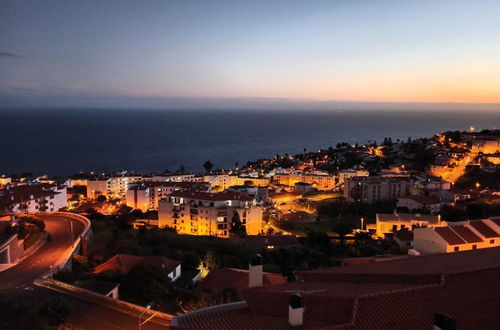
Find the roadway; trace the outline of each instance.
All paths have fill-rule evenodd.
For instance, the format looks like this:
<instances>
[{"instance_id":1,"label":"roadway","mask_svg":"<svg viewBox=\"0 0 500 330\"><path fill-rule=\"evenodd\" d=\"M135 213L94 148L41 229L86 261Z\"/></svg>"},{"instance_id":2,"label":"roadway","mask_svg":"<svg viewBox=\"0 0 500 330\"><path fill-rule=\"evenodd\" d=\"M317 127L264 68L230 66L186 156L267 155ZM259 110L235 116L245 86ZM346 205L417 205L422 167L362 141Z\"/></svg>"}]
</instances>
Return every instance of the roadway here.
<instances>
[{"instance_id":1,"label":"roadway","mask_svg":"<svg viewBox=\"0 0 500 330\"><path fill-rule=\"evenodd\" d=\"M56 263L61 256L71 247L71 243L83 232L84 226L81 222L60 216L44 215L39 217L45 222L45 230L50 234L50 239L32 255L23 260L20 264L0 273L0 296L5 300L16 302L30 301L32 299L41 300L53 297L63 297L72 307L73 312L69 321L73 325L78 329L138 329L138 313L131 311L127 313L115 310L110 306L105 306L48 289L34 286L33 281L50 270L50 266ZM158 323L149 322L141 327L145 330L167 329L167 325L159 325L160 321L154 320Z\"/></svg>"}]
</instances>

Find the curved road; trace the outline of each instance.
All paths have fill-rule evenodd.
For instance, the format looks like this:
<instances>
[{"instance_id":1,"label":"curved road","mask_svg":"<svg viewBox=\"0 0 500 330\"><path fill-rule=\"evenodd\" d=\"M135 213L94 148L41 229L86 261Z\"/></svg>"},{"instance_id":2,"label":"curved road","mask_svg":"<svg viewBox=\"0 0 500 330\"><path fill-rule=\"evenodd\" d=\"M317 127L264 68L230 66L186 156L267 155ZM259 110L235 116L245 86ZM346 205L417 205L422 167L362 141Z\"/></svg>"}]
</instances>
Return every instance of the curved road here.
<instances>
[{"instance_id":1,"label":"curved road","mask_svg":"<svg viewBox=\"0 0 500 330\"><path fill-rule=\"evenodd\" d=\"M3 295L16 292L20 289L27 287L32 286L33 280L47 272L50 268L64 253L70 246L73 241L83 232L84 226L82 223L76 220L65 218L61 216L45 215L39 216L45 223L45 228L49 235L49 240L32 255L28 257L19 264L5 271L0 273L0 293Z\"/></svg>"},{"instance_id":2,"label":"curved road","mask_svg":"<svg viewBox=\"0 0 500 330\"><path fill-rule=\"evenodd\" d=\"M21 302L33 297L47 298L61 296L72 305L73 312L70 321L74 325L79 329L138 329L138 315L130 315L107 307L41 287L34 287L33 281L50 270L50 266L57 262L75 239L83 232L84 226L81 222L61 216L48 215L38 216L45 221L45 228L51 238L33 254L25 259L19 264L0 273L0 296L10 301L17 301ZM158 320L156 323L150 322L142 326L143 330L164 329L169 327L165 325L161 326L157 324L162 322Z\"/></svg>"}]
</instances>

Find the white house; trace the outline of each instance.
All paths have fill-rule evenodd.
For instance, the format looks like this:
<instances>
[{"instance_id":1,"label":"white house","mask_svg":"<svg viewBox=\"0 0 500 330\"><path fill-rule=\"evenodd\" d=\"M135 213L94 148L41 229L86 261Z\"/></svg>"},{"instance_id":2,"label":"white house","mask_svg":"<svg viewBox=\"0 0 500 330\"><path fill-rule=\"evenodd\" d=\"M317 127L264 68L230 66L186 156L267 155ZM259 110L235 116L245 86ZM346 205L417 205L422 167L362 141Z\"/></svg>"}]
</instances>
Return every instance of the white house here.
<instances>
[{"instance_id":1,"label":"white house","mask_svg":"<svg viewBox=\"0 0 500 330\"><path fill-rule=\"evenodd\" d=\"M472 220L463 222L451 223L447 226L431 228L418 228L414 230L414 236L413 245L414 249L423 254L438 253L445 253L469 250L500 246L500 224L499 220L487 219L481 220Z\"/></svg>"},{"instance_id":2,"label":"white house","mask_svg":"<svg viewBox=\"0 0 500 330\"><path fill-rule=\"evenodd\" d=\"M397 205L398 208L407 208L411 212L425 210L432 214L436 214L440 212L441 207L442 203L437 199L432 197L422 196L403 196L398 198Z\"/></svg>"}]
</instances>

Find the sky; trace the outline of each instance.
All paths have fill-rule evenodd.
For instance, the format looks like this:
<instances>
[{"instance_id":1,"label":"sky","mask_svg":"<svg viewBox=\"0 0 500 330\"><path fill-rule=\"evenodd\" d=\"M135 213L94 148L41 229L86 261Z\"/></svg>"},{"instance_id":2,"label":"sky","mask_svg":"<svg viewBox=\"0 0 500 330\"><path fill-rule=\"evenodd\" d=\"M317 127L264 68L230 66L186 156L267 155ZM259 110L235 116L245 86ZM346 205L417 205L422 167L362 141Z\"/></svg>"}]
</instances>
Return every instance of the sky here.
<instances>
[{"instance_id":1,"label":"sky","mask_svg":"<svg viewBox=\"0 0 500 330\"><path fill-rule=\"evenodd\" d=\"M182 106L255 106L273 104L285 106L318 104L326 107L332 102L370 102L377 105L389 102L500 104L500 1L476 0L404 0L312 1L235 0L221 1L159 0L155 1L99 0L0 0L0 106Z\"/></svg>"}]
</instances>

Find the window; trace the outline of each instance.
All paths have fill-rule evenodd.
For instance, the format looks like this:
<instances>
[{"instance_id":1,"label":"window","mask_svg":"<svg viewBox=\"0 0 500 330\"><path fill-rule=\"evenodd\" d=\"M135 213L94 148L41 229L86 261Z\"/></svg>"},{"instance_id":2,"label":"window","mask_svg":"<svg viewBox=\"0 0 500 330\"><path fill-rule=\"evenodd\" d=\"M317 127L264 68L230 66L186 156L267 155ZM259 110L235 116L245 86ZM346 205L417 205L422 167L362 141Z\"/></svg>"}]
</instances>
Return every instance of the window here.
<instances>
[{"instance_id":1,"label":"window","mask_svg":"<svg viewBox=\"0 0 500 330\"><path fill-rule=\"evenodd\" d=\"M477 249L477 245L473 244L475 245L472 245L472 249L474 250Z\"/></svg>"},{"instance_id":2,"label":"window","mask_svg":"<svg viewBox=\"0 0 500 330\"><path fill-rule=\"evenodd\" d=\"M214 207L214 202L210 202L210 207Z\"/></svg>"},{"instance_id":3,"label":"window","mask_svg":"<svg viewBox=\"0 0 500 330\"><path fill-rule=\"evenodd\" d=\"M493 240L492 238L490 241L490 244L494 244L495 242L494 238Z\"/></svg>"},{"instance_id":4,"label":"window","mask_svg":"<svg viewBox=\"0 0 500 330\"><path fill-rule=\"evenodd\" d=\"M454 246L454 250L455 252L459 251L459 247L457 245L455 248Z\"/></svg>"}]
</instances>

